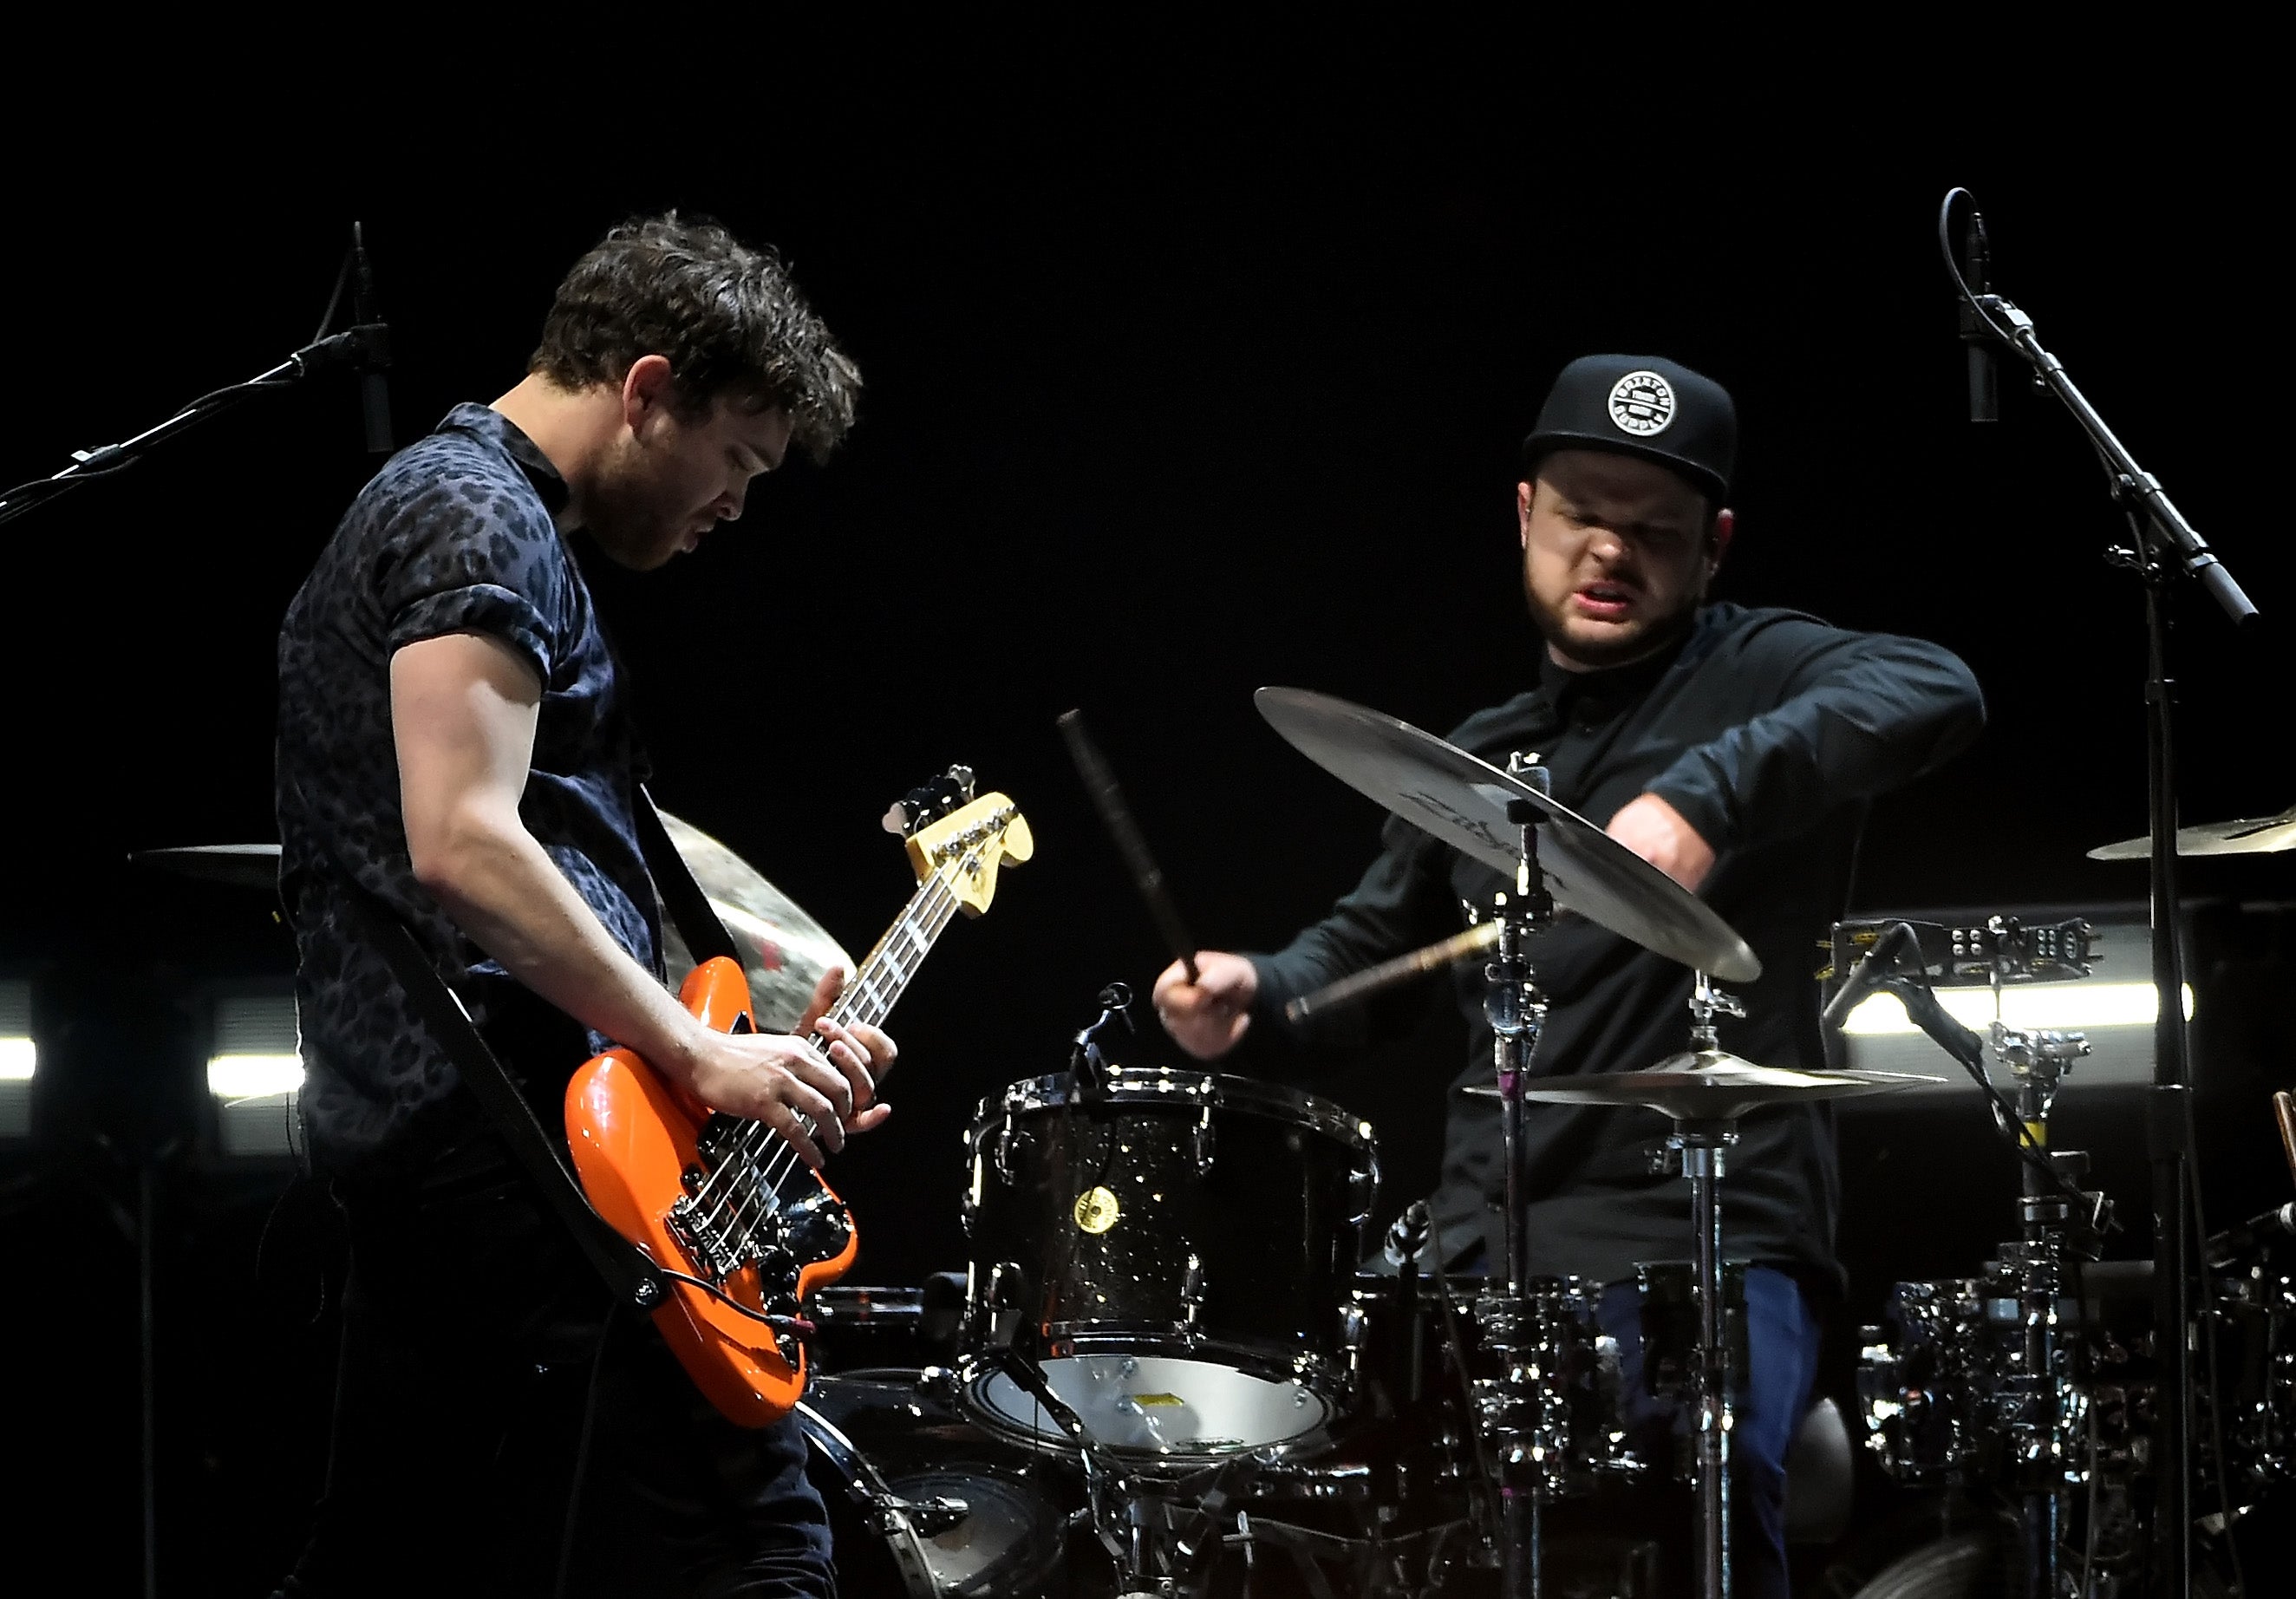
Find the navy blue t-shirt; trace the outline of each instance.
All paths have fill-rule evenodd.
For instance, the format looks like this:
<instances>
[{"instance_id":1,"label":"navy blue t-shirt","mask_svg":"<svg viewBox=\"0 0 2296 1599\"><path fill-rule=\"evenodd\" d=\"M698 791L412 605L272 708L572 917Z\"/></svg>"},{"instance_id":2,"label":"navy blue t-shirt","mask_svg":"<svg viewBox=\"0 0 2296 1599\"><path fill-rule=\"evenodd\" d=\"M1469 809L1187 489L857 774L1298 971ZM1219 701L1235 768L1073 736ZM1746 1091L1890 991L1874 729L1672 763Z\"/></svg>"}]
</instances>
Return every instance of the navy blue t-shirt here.
<instances>
[{"instance_id":1,"label":"navy blue t-shirt","mask_svg":"<svg viewBox=\"0 0 2296 1599\"><path fill-rule=\"evenodd\" d=\"M413 875L404 829L390 702L390 658L400 647L444 634L475 631L503 641L532 665L543 685L532 761L520 809L525 824L625 950L659 974L660 915L633 823L643 763L627 693L578 569L554 519L568 487L541 451L505 417L484 406L458 405L434 432L393 456L355 500L287 612L281 633L276 804L282 844L282 893L299 944L298 1003L308 1080L300 1103L314 1154L346 1169L406 1145L457 1083L456 1072L416 1019L394 976L348 920L343 882L351 875L405 917L538 1105L550 1106L577 1064L604 1043L515 982L455 929Z\"/></svg>"}]
</instances>

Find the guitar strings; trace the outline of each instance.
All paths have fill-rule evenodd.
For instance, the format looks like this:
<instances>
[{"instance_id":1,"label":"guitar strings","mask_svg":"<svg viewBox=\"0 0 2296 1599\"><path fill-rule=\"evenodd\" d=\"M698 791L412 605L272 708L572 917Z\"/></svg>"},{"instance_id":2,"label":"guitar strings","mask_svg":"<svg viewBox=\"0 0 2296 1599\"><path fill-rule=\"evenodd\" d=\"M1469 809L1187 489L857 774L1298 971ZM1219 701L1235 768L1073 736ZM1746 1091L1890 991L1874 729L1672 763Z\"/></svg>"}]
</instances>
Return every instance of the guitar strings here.
<instances>
[{"instance_id":1,"label":"guitar strings","mask_svg":"<svg viewBox=\"0 0 2296 1599\"><path fill-rule=\"evenodd\" d=\"M857 1002L872 996L879 977L879 958L903 925L929 921L924 938L928 947L945 928L955 907L954 897L944 876L938 872L921 889L899 921L863 964L853 984L827 1014L831 1020L842 1023L857 1012ZM777 1185L795 1151L767 1123L751 1119L743 1130L739 1143L697 1193L697 1200L708 1199L711 1186L740 1163L754 1164L762 1155L775 1155L767 1169L753 1173L780 1198ZM901 981L876 1009L880 1017L888 1013L906 982L906 972ZM948 896L952 903L945 908L930 903L937 895ZM809 1135L816 1128L811 1119L800 1114L800 1123ZM810 1041L819 1044L818 1033Z\"/></svg>"},{"instance_id":2,"label":"guitar strings","mask_svg":"<svg viewBox=\"0 0 2296 1599\"><path fill-rule=\"evenodd\" d=\"M743 1254L751 1253L752 1210L782 1202L781 1181L798 1161L794 1148L766 1123L751 1120L734 1155L719 1167L723 1172L738 1159L753 1168L754 1179L746 1192L735 1189L736 1205L730 1217L726 1215L724 1200L718 1202L721 1225L739 1237ZM938 873L913 901L912 911L922 911L926 923L925 940L928 949L954 915L960 904L944 875ZM849 992L857 999L868 996L876 981L876 950ZM879 1007L876 1014L884 1015L906 986L909 973L904 972L898 984ZM841 1002L830 1013L840 1020L856 1013ZM929 890L937 890L946 904L929 906ZM761 1170L754 1167L761 1153L771 1157ZM800 1114L800 1122L811 1133L815 1123ZM890 931L881 952L895 935ZM965 865L972 866L977 857L968 858Z\"/></svg>"},{"instance_id":3,"label":"guitar strings","mask_svg":"<svg viewBox=\"0 0 2296 1599\"><path fill-rule=\"evenodd\" d=\"M735 1146L695 1193L697 1202L714 1205L718 1224L738 1238L747 1254L754 1211L783 1198L780 1185L797 1159L794 1148L766 1122L750 1119ZM863 1001L877 999L876 1015L887 1014L916 968L905 969L887 953L905 928L916 928L927 952L960 906L945 873L936 872L857 975L855 982L829 1013L830 1019L841 1022L860 1013ZM714 1193L723 1179L729 1183L737 1166L750 1173L751 1183L734 1185L731 1195ZM875 991L887 966L899 974L889 995L880 996ZM816 1124L800 1113L800 1123L810 1135ZM977 853L964 864L970 868L979 858ZM761 1156L769 1156L761 1168L758 1163ZM734 1204L730 1215L726 1208L729 1198Z\"/></svg>"}]
</instances>

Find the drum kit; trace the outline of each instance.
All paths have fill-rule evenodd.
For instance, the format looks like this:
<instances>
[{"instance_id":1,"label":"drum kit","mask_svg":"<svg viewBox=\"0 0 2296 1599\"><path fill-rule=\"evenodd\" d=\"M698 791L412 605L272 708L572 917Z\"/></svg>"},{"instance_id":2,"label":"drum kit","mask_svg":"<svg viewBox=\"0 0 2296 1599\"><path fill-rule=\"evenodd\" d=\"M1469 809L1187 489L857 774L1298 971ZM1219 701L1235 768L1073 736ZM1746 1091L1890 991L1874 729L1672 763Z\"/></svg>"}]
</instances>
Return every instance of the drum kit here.
<instances>
[{"instance_id":1,"label":"drum kit","mask_svg":"<svg viewBox=\"0 0 2296 1599\"><path fill-rule=\"evenodd\" d=\"M1761 971L1754 953L1709 906L1550 796L1537 767L1504 771L1395 718L1317 694L1271 688L1258 701L1278 732L1334 776L1507 876L1513 889L1458 954L1487 951L1495 1071L1507 1149L1504 1268L1474 1283L1422 1268L1426 1210L1408 1209L1386 1242L1392 1275L1359 1271L1380 1180L1373 1127L1316 1096L1233 1076L1116 1063L1128 995L1112 984L1065 1071L1018 1082L982 1103L970 1131L964 1211L970 1258L961 1309L941 1311L948 1359L904 1373L866 1368L816 1377L802 1414L863 1530L906 1594L1412 1595L1444 1592L1551 1593L1544 1521L1555 1502L1675 1469L1627 1447L1618 1347L1595 1323L1597 1284L1527 1272L1523 1117L1535 1102L1647 1107L1667 1115L1694 1202L1685 1347L1673 1351L1691 1413L1700 1592L1729 1592L1729 1352L1721 1226L1726 1152L1743 1115L1769 1105L1876 1093L1933 1079L1872 1071L1784 1071L1741 1060L1718 1046L1714 1018L1737 1007L1712 981L1751 981ZM1687 1050L1645 1070L1543 1082L1530 1069L1546 1005L1534 967L1535 935L1562 914L1576 914L1696 972ZM824 1327L857 1324L833 1290Z\"/></svg>"},{"instance_id":2,"label":"drum kit","mask_svg":"<svg viewBox=\"0 0 2296 1599\"><path fill-rule=\"evenodd\" d=\"M1365 1238L1380 1186L1374 1127L1317 1096L1232 1075L1121 1063L1129 994L1111 984L1063 1070L1016 1082L981 1102L966 1136L965 1269L912 1288L830 1286L808 1301L817 1364L799 1413L839 1540L840 1583L856 1595L1638 1595L1653 1591L1632 1546L1611 1571L1555 1568L1546 1533L1550 1508L1618 1483L1676 1479L1692 1488L1697 1593L1729 1593L1733 1269L1722 1258L1726 1156L1741 1118L1765 1107L1882 1093L1942 1079L1874 1070L1781 1070L1723 1051L1715 1018L1741 1013L1720 988L1759 976L1755 953L1702 901L1551 797L1535 764L1503 770L1389 716L1300 690L1267 689L1261 712L1302 753L1382 806L1505 874L1513 888L1470 933L1308 996L1299 1008L1332 1004L1447 961L1486 955L1494 1076L1505 1139L1505 1254L1488 1279L1451 1279L1427 1244L1427 1207L1407 1207L1382 1242ZM1974 1278L1898 1284L1885 1325L1866 1329L1857 1383L1868 1446L1893 1477L2003 1496L2024 1537L2029 1594L2057 1595L2070 1527L2086 1541L2080 1591L2105 1595L2128 1562L2144 1490L2148 1330L2120 1310L2144 1294L2092 1261L2103 1203L2077 1187L2082 1157L2046 1145L2048 1108L2086 1041L1996 1025L1989 1036L1934 1034L1984 1082L1987 1047L2015 1082L2014 1102L1986 1088L2025 1147L2019 1236ZM1645 1107L1663 1114L1692 1201L1691 1265L1644 1268L1644 1382L1673 1373L1690 1446L1669 1460L1641 1457L1628 1443L1620 1349L1595 1317L1601 1284L1526 1271L1524 1117L1532 1103ZM1530 1069L1546 1004L1535 968L1538 932L1570 913L1692 970L1688 1048L1647 1070L1544 1080ZM2228 1516L2296 1471L2296 1275L2271 1268L2261 1225L2217 1242L2210 1320L2233 1372L2213 1486ZM1983 929L1837 927L1836 972L1861 954L1919 1019L1929 980L2011 982L2085 972L2086 928L2025 929L1998 918ZM724 846L671 817L672 838L746 951L763 1021L787 1025L822 971L850 962L826 932ZM1870 1593L1958 1595L1974 1570L1957 1546ZM256 870L214 849L152 853L152 863L213 875ZM2237 826L2267 841L2283 818Z\"/></svg>"}]
</instances>

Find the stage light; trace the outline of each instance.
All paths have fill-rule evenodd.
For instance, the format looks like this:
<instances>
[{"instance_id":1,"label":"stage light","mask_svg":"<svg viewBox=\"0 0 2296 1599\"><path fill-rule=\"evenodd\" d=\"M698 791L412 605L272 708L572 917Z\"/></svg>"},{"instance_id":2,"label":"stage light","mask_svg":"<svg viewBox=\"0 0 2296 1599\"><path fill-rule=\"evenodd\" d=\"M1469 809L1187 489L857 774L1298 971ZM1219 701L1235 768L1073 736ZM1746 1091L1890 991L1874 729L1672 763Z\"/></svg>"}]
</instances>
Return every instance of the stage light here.
<instances>
[{"instance_id":1,"label":"stage light","mask_svg":"<svg viewBox=\"0 0 2296 1599\"><path fill-rule=\"evenodd\" d=\"M224 1101L298 1093L305 1077L299 1054L245 1054L216 1056L209 1061L206 1073L210 1094Z\"/></svg>"},{"instance_id":2,"label":"stage light","mask_svg":"<svg viewBox=\"0 0 2296 1599\"><path fill-rule=\"evenodd\" d=\"M232 1157L293 1156L302 1151L298 1098L304 1081L304 1068L299 1054L296 1010L291 994L272 993L218 996L215 1002L212 1052L207 1068L207 1085L217 1103L217 1128L222 1152Z\"/></svg>"},{"instance_id":3,"label":"stage light","mask_svg":"<svg viewBox=\"0 0 2296 1599\"><path fill-rule=\"evenodd\" d=\"M2139 982L2072 983L2008 988L2001 995L1999 1019L2013 1029L2085 1030L2118 1027L2151 1026L2158 1015L2157 991L2152 984ZM1844 1032L1865 1037L1914 1033L1918 1030L1894 994L1875 994L1858 1005L1843 1023ZM1941 989L1937 995L1942 1008L1968 1028L1984 1032L1996 1018L1994 995L1987 988ZM2183 1010L2188 1021L2194 1015L2194 990L2187 984L2183 988Z\"/></svg>"},{"instance_id":4,"label":"stage light","mask_svg":"<svg viewBox=\"0 0 2296 1599\"><path fill-rule=\"evenodd\" d=\"M37 1067L37 1049L30 1029L30 984L22 980L0 980L0 1139L20 1139L29 1136L31 1083Z\"/></svg>"},{"instance_id":5,"label":"stage light","mask_svg":"<svg viewBox=\"0 0 2296 1599\"><path fill-rule=\"evenodd\" d=\"M2065 1075L2065 1092L2080 1097L2096 1090L2146 1087L2151 1085L2157 995L2151 980L2151 930L2142 904L2112 904L1874 913L1958 926L1980 926L1996 910L2035 927L2080 915L2095 931L2088 977L2005 985L2001 993L2000 1019L2012 1029L2079 1031L2087 1035L2093 1049ZM1910 1103L1927 1096L1961 1097L1974 1092L1965 1076L1941 1050L1915 1027L1894 995L1876 994L1854 1009L1842 1029L1841 1065L1934 1077L1937 1083L1855 1103L1844 1101L1844 1114L1891 1114L1887 1102ZM1989 985L1973 984L1934 990L1944 1010L1964 1025L1983 1035L1995 1019L1995 996ZM2194 986L2184 988L2184 1014L2192 1019L2197 1007Z\"/></svg>"}]
</instances>

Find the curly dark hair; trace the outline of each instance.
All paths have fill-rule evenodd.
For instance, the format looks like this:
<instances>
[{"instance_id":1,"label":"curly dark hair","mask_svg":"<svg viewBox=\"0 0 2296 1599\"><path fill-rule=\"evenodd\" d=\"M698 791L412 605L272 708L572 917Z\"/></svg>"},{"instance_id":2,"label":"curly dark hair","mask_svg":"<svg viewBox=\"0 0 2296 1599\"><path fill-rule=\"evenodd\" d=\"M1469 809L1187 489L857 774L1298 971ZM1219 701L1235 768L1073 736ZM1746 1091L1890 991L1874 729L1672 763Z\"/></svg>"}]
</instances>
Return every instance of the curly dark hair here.
<instances>
[{"instance_id":1,"label":"curly dark hair","mask_svg":"<svg viewBox=\"0 0 2296 1599\"><path fill-rule=\"evenodd\" d=\"M852 426L861 375L799 291L775 251L748 247L709 218L685 219L674 211L617 226L572 267L560 286L528 370L570 390L621 381L639 357L657 353L669 361L681 411L701 411L723 395L758 409L782 406L792 420L794 439L816 462L824 460Z\"/></svg>"}]
</instances>

